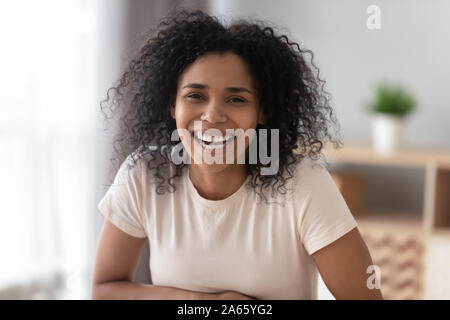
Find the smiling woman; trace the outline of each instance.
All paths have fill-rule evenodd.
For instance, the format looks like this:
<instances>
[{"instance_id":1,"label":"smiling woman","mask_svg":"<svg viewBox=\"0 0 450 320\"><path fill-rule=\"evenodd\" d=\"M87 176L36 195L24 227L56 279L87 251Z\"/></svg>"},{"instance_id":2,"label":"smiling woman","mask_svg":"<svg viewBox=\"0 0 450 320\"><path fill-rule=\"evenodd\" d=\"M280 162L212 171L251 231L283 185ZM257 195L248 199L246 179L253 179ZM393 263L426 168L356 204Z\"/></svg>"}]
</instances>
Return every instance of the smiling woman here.
<instances>
[{"instance_id":1,"label":"smiling woman","mask_svg":"<svg viewBox=\"0 0 450 320\"><path fill-rule=\"evenodd\" d=\"M93 298L197 299L316 299L318 268L335 296L341 298L380 298L381 292L366 287L365 271L372 261L357 229L357 224L328 172L319 160L323 144L329 141L340 144L328 131L332 124L337 124L322 83L312 72L304 57L305 50L265 25L239 21L228 27L201 11L191 12L181 11L162 22L155 37L151 37L123 75L118 86L110 89L106 102L120 111L123 131L116 141L123 161L110 188L97 207L106 218L98 250L93 285ZM149 244L152 285L137 284L132 281L141 248L146 238ZM256 153L256 162L251 162L253 141L260 141L256 148L270 148L271 155L276 155L279 170L267 175L262 173L269 163L263 153ZM180 146L171 137L175 131L189 133L180 136L186 157L192 160L192 164L172 162L173 151ZM211 148L225 151L224 156L231 154L231 163L200 162ZM223 143L238 140L234 130L256 132L244 140L244 150L239 150L236 143ZM270 187L272 192L268 201L264 191Z\"/></svg>"}]
</instances>

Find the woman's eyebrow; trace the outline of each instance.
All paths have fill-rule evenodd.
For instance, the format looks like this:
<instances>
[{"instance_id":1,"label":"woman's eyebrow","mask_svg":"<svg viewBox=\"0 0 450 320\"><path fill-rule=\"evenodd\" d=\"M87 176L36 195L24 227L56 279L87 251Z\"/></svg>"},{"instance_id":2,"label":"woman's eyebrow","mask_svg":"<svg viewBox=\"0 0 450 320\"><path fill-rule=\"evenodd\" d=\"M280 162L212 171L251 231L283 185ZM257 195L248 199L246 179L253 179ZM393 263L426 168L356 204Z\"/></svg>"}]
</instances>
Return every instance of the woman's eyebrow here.
<instances>
[{"instance_id":1,"label":"woman's eyebrow","mask_svg":"<svg viewBox=\"0 0 450 320\"><path fill-rule=\"evenodd\" d=\"M235 93L242 92L247 92L253 95L253 93L249 90L243 87L230 87L225 89L226 91Z\"/></svg>"},{"instance_id":2,"label":"woman's eyebrow","mask_svg":"<svg viewBox=\"0 0 450 320\"><path fill-rule=\"evenodd\" d=\"M190 83L186 85L182 88L184 89L186 88L201 89L208 89L209 87L210 86L198 83Z\"/></svg>"},{"instance_id":3,"label":"woman's eyebrow","mask_svg":"<svg viewBox=\"0 0 450 320\"><path fill-rule=\"evenodd\" d=\"M251 91L244 87L229 87L225 89L226 91L235 93L242 92L247 92L251 94L253 94ZM208 89L209 87L210 86L198 83L189 83L183 87L183 89L187 88L200 89Z\"/></svg>"}]
</instances>

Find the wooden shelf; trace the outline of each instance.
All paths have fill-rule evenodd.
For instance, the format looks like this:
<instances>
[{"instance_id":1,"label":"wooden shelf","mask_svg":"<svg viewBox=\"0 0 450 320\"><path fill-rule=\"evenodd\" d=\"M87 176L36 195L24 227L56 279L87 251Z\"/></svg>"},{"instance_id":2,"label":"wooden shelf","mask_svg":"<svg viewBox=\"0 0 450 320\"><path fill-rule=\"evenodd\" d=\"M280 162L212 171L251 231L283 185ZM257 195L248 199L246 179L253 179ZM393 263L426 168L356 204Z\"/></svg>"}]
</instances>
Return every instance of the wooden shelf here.
<instances>
[{"instance_id":1,"label":"wooden shelf","mask_svg":"<svg viewBox=\"0 0 450 320\"><path fill-rule=\"evenodd\" d=\"M430 149L417 149L407 148L389 155L381 155L375 152L371 146L358 144L349 144L340 149L335 149L330 145L328 145L323 149L328 161L339 162L346 162L362 164L383 165L387 165L408 167L425 168L430 165L434 166L437 168L450 170L450 151L446 151Z\"/></svg>"},{"instance_id":2,"label":"wooden shelf","mask_svg":"<svg viewBox=\"0 0 450 320\"><path fill-rule=\"evenodd\" d=\"M390 230L394 230L398 231L401 229L406 231L419 232L425 231L422 221L421 213L413 212L402 212L394 211L390 212L384 211L382 212L365 212L359 216L355 218L360 226L365 227L363 226L369 225L374 227L378 226L382 229L389 231Z\"/></svg>"},{"instance_id":3,"label":"wooden shelf","mask_svg":"<svg viewBox=\"0 0 450 320\"><path fill-rule=\"evenodd\" d=\"M342 149L334 149L330 144L323 149L327 161L333 164L351 164L373 166L381 170L385 167L390 166L424 169L423 204L422 214L418 215L420 218L419 222L423 224L424 230L431 232L435 229L450 229L450 151L437 150L433 149L417 149L407 148L389 155L379 155L370 145L352 144L346 144ZM414 222L415 218L406 218L406 215L402 215L406 219L401 219L406 226L408 219ZM392 214L392 218L400 215ZM389 190L389 185L387 185L385 190ZM400 190L391 190L394 192ZM380 221L384 219L380 217Z\"/></svg>"}]
</instances>

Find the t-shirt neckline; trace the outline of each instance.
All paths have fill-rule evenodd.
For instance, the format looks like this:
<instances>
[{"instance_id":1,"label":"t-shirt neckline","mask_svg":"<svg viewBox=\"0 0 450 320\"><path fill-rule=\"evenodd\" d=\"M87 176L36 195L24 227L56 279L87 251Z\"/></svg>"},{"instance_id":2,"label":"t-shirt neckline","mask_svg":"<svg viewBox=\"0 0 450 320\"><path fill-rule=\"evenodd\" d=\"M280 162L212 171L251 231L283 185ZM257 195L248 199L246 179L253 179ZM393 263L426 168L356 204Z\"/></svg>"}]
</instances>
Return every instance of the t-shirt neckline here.
<instances>
[{"instance_id":1,"label":"t-shirt neckline","mask_svg":"<svg viewBox=\"0 0 450 320\"><path fill-rule=\"evenodd\" d=\"M232 194L225 199L217 200L210 200L205 198L200 195L190 179L190 166L188 166L187 172L185 178L188 194L198 203L205 207L209 208L220 209L224 209L228 207L232 204L243 198L245 191L246 186L250 178L249 174L246 179L242 185Z\"/></svg>"}]
</instances>

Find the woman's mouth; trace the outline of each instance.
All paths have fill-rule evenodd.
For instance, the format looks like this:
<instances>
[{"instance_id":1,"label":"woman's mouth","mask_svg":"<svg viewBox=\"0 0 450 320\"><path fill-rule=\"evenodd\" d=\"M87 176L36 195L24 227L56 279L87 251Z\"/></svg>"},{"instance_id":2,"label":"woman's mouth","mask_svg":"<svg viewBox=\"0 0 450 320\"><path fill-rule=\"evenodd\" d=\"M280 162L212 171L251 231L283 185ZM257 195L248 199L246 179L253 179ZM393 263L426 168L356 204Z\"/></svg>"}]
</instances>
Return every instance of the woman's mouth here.
<instances>
[{"instance_id":1,"label":"woman's mouth","mask_svg":"<svg viewBox=\"0 0 450 320\"><path fill-rule=\"evenodd\" d=\"M194 139L202 148L202 150L207 150L211 151L211 155L215 155L215 150L224 148L227 145L234 141L235 135L233 134L229 135L225 137L215 136L202 136L201 132L195 133L195 131L192 135Z\"/></svg>"}]
</instances>

